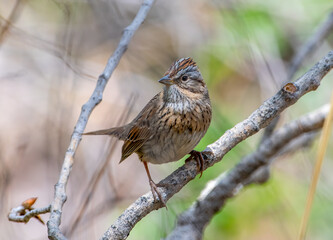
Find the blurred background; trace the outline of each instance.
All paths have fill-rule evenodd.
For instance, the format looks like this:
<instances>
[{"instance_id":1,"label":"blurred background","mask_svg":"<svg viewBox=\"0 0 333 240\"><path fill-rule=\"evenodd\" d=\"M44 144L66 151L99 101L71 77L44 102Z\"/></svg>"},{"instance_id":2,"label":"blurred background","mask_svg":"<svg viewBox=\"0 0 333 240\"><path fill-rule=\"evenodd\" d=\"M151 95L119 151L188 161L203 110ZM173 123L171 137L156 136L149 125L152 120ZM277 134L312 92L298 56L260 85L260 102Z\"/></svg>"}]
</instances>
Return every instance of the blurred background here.
<instances>
[{"instance_id":1,"label":"blurred background","mask_svg":"<svg viewBox=\"0 0 333 240\"><path fill-rule=\"evenodd\" d=\"M78 118L81 108L91 94L108 58L117 46L123 30L133 19L143 1L135 0L82 0L18 1L0 0L0 168L0 239L47 239L47 228L34 218L27 224L9 222L6 217L10 209L30 197L38 197L35 207L46 207L53 199L54 189L73 128ZM103 100L93 112L89 120L86 131L107 128L129 122L162 87L157 81L177 58L192 56L197 63L207 83L213 106L213 120L208 132L196 149L201 150L217 139L228 129L248 116L287 81L290 70L290 61L320 24L326 20L333 9L332 0L273 0L269 1L185 0L181 1L156 1L146 20L136 33L128 49L106 87ZM135 154L119 165L121 143L104 136L84 136L79 147L67 189L68 199L64 207L61 228L70 239L98 239L130 203L150 189L144 168ZM224 209L212 219L205 232L204 239L261 240L295 239L299 228L318 144L316 139L309 147L279 158L273 163L271 177L267 184L250 186L228 202ZM152 212L135 226L128 239L159 239L165 237L174 227L177 215L190 206L208 181L231 168L245 155L254 151L258 145L262 131L239 145L226 155L222 161L206 171L201 178L191 182L168 202L168 212L164 209ZM322 171L310 220L307 239L332 239L333 231L333 178L331 173L333 166L333 143L331 139ZM333 76L330 72L316 91L308 94L284 112L280 120L279 126L315 109L328 102L333 86ZM298 71L291 80L295 80L332 49L333 34L329 34L310 57L306 57ZM153 179L158 182L184 163L182 159L175 163L149 166ZM41 215L46 222L50 214ZM107 166L98 171L106 160Z\"/></svg>"}]
</instances>

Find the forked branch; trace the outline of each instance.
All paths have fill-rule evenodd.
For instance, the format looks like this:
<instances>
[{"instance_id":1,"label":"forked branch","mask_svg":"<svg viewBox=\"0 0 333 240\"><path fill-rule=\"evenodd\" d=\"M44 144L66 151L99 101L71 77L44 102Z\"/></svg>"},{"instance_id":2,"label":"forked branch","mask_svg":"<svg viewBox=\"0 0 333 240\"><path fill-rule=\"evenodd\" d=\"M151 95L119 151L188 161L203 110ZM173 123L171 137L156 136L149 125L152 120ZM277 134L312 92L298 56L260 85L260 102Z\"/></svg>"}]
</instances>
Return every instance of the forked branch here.
<instances>
[{"instance_id":1,"label":"forked branch","mask_svg":"<svg viewBox=\"0 0 333 240\"><path fill-rule=\"evenodd\" d=\"M40 216L38 215L43 214L50 212L51 206L52 205L47 206L47 207L35 209L32 207L38 198L34 197L28 199L21 203L21 205L17 207L11 209L10 214L9 212L8 217L9 221L20 222L28 223L27 222L33 217L37 219L43 224L44 224L44 222Z\"/></svg>"}]
</instances>

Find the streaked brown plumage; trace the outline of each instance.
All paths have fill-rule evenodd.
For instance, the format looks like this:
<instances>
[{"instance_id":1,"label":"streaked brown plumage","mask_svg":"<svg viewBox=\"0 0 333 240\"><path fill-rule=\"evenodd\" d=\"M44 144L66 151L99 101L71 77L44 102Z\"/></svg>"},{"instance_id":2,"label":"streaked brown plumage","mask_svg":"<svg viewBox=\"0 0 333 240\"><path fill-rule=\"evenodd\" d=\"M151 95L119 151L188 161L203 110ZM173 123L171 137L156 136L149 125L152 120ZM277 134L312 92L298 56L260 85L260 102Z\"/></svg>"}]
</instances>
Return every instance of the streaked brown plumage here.
<instances>
[{"instance_id":1,"label":"streaked brown plumage","mask_svg":"<svg viewBox=\"0 0 333 240\"><path fill-rule=\"evenodd\" d=\"M139 158L144 164L149 180L153 196L157 195L163 204L165 204L160 195L155 184L152 180L148 168L147 163L160 164L178 160L189 153L202 164L203 160L201 154L192 150L199 142L206 132L210 124L211 118L211 106L208 91L201 74L195 62L190 58L182 58L173 63L164 76L158 81L165 85L163 91L154 96L133 121L124 126L86 133L86 135L112 135L124 141L120 163L134 152L138 154ZM200 169L202 173L202 165Z\"/></svg>"}]
</instances>

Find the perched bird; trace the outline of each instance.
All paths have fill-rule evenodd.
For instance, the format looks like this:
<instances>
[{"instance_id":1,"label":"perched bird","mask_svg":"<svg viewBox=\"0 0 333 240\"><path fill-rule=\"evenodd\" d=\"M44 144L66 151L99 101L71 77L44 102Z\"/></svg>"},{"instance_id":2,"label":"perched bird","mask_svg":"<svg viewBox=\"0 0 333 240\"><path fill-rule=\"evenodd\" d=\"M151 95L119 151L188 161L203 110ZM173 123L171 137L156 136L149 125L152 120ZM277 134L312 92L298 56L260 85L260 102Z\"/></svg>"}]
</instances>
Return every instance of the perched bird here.
<instances>
[{"instance_id":1,"label":"perched bird","mask_svg":"<svg viewBox=\"0 0 333 240\"><path fill-rule=\"evenodd\" d=\"M133 121L126 125L118 127L86 133L84 135L110 135L124 141L122 148L122 154L120 162L124 161L128 157L133 153L136 153L143 164L147 173L152 193L155 200L157 195L161 202L166 205L150 175L148 167L148 163L159 164L176 161L188 154L197 161L199 169L202 175L203 167L203 159L201 153L193 150L205 134L210 124L212 114L211 105L207 88L202 76L195 62L190 58L181 58L173 63L159 82L165 85L163 90L152 98Z\"/></svg>"}]
</instances>

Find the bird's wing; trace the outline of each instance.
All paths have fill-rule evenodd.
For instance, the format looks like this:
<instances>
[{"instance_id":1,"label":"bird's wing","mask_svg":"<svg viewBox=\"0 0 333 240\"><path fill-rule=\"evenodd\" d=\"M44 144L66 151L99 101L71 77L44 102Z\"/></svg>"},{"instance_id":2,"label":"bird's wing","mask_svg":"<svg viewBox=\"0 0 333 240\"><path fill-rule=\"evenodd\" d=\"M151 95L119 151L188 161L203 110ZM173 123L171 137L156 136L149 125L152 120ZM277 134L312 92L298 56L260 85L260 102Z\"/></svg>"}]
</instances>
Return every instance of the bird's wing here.
<instances>
[{"instance_id":1,"label":"bird's wing","mask_svg":"<svg viewBox=\"0 0 333 240\"><path fill-rule=\"evenodd\" d=\"M146 126L133 126L133 127L130 131L127 138L124 143L122 149L122 156L120 162L124 160L129 156L140 148L141 148L144 143L149 139L151 138L152 134L151 130Z\"/></svg>"},{"instance_id":2,"label":"bird's wing","mask_svg":"<svg viewBox=\"0 0 333 240\"><path fill-rule=\"evenodd\" d=\"M155 95L142 110L138 115L129 125L132 125L132 127L128 133L123 145L122 150L122 156L120 162L124 160L133 153L137 151L138 149L142 147L145 142L153 137L154 132L151 128L152 124L156 117L156 112L160 105L162 100L163 94L161 91L159 94Z\"/></svg>"}]
</instances>

